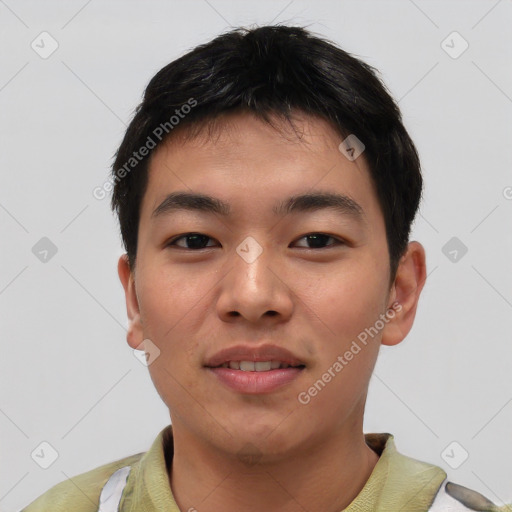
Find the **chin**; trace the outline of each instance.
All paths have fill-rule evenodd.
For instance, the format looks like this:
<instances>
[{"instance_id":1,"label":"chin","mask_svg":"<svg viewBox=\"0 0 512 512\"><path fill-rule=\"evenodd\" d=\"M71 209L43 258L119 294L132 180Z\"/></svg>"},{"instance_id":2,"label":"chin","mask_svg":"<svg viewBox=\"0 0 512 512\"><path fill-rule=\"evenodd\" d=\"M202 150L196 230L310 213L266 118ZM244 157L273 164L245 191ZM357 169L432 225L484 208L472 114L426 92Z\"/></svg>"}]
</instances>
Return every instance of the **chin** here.
<instances>
[{"instance_id":1,"label":"chin","mask_svg":"<svg viewBox=\"0 0 512 512\"><path fill-rule=\"evenodd\" d=\"M288 453L296 450L298 445L305 441L309 436L298 429L298 425L293 425L289 422L283 421L287 414L284 414L278 417L274 416L267 421L260 420L256 422L252 422L249 418L241 418L241 421L235 421L226 429L234 436L229 439L229 450L233 452L233 447L236 447L235 452L237 453L245 448L253 448L266 458L268 457L273 458L286 455Z\"/></svg>"}]
</instances>

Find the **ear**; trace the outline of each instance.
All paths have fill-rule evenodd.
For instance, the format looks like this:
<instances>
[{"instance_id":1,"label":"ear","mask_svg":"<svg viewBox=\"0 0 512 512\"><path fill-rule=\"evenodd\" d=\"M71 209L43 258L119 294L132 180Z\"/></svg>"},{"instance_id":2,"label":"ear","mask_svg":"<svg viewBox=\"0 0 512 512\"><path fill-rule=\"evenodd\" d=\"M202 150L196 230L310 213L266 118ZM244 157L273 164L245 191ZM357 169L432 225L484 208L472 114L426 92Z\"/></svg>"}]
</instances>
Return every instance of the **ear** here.
<instances>
[{"instance_id":1,"label":"ear","mask_svg":"<svg viewBox=\"0 0 512 512\"><path fill-rule=\"evenodd\" d=\"M118 274L124 289L126 302L127 314L129 321L129 326L127 332L127 342L131 348L136 349L142 343L144 338L138 301L135 289L135 285L134 276L130 269L126 252L119 258L118 265Z\"/></svg>"},{"instance_id":2,"label":"ear","mask_svg":"<svg viewBox=\"0 0 512 512\"><path fill-rule=\"evenodd\" d=\"M420 295L426 280L426 272L425 251L423 247L419 242L413 241L408 244L408 249L400 261L395 279L390 292L388 305L388 309L394 309L395 313L393 317L389 316L390 319L383 330L381 342L384 345L396 345L404 339L412 328Z\"/></svg>"}]
</instances>

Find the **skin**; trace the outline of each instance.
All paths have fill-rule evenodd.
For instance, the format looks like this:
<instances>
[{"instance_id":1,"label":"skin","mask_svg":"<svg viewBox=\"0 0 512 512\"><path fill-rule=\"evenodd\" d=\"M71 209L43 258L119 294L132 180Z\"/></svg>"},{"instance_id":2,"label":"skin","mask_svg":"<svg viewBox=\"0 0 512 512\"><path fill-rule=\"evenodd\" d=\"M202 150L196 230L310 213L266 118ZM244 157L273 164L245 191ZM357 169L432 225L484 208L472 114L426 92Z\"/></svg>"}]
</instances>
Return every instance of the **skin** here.
<instances>
[{"instance_id":1,"label":"skin","mask_svg":"<svg viewBox=\"0 0 512 512\"><path fill-rule=\"evenodd\" d=\"M391 285L384 219L363 155L351 162L337 149L342 139L325 120L297 114L295 123L302 135L300 139L284 124L285 137L247 112L225 115L217 124L217 136L182 139L179 131L155 151L150 162L149 181L141 206L135 273L131 272L125 254L119 258L118 272L125 291L129 327L126 340L133 349L149 338L161 353L148 367L155 387L169 409L174 433L174 455L169 482L178 505L183 512L193 507L201 511L317 511L338 512L349 505L364 486L379 458L365 443L362 427L368 385L381 344L397 345L411 329L426 273L424 248L417 242L410 242ZM241 343L258 346L267 342L287 348L306 365L295 380L269 394L248 395L228 389L204 366L205 360L219 350ZM272 211L273 204L292 195L321 190L333 191L350 196L364 209L364 224L328 209L276 217ZM298 394L309 389L365 329L374 324L397 301L402 308L384 327L306 406L298 402ZM183 210L153 221L150 215L170 191L203 192L229 202L233 211L230 217ZM248 264L235 250L247 236L252 236L264 250L254 262ZM190 249L186 239L177 240L178 245L166 246L173 238L190 232L207 234L206 249ZM318 249L305 236L316 232L330 235ZM256 454L249 461L239 454L246 451Z\"/></svg>"}]
</instances>

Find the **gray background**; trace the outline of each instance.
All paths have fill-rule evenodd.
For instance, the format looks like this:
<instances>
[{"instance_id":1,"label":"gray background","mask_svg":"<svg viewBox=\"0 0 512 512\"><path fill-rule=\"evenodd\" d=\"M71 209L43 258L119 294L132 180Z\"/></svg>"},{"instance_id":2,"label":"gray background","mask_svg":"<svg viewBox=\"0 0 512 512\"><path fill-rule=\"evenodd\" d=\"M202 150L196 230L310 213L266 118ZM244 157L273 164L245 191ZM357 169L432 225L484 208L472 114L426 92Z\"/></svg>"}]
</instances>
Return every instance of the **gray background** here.
<instances>
[{"instance_id":1,"label":"gray background","mask_svg":"<svg viewBox=\"0 0 512 512\"><path fill-rule=\"evenodd\" d=\"M369 393L365 431L394 433L399 451L445 468L452 480L480 491L498 503L512 500L512 396L510 319L512 311L512 191L511 152L512 84L512 1L290 1L236 2L229 0L157 1L0 1L0 173L0 220L1 224L0 299L2 356L0 360L0 509L15 512L56 483L100 465L148 449L155 436L169 421L167 410L154 389L147 370L125 342L126 313L123 293L115 267L122 250L116 224L107 200L95 200L91 191L106 180L111 158L147 82L166 63L233 26L282 22L303 25L333 40L378 69L403 111L405 123L418 147L426 180L425 198L412 235L426 247L429 278L422 295L415 325L406 341L396 347L383 347ZM43 236L49 238L58 251L44 263L31 250ZM51 41L38 35L45 30L58 42L58 49L45 60L31 48L32 42L51 50ZM45 470L39 466L51 461L45 441L54 447L59 457Z\"/></svg>"}]
</instances>

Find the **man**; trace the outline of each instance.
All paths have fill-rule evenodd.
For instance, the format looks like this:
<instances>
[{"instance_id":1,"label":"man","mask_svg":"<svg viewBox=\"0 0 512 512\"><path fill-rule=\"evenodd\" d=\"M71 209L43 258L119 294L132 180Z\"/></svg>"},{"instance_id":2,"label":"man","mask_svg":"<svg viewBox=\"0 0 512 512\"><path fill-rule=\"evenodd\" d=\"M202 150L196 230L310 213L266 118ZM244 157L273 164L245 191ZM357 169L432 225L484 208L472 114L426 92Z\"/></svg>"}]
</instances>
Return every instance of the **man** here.
<instances>
[{"instance_id":1,"label":"man","mask_svg":"<svg viewBox=\"0 0 512 512\"><path fill-rule=\"evenodd\" d=\"M125 292L129 326L127 340L132 349L145 349L151 379L170 412L171 425L161 432L148 452L110 463L54 487L26 508L26 512L47 511L279 511L358 512L362 511L503 510L476 492L449 482L443 469L399 454L391 434L362 434L363 417L369 382L381 345L398 345L411 329L426 275L425 252L421 244L408 238L421 197L422 180L417 152L402 123L400 112L371 67L301 28L270 26L248 30L239 28L197 48L163 68L153 78L117 152L112 171L112 205L119 218L126 253L119 259L118 270Z\"/></svg>"}]
</instances>

